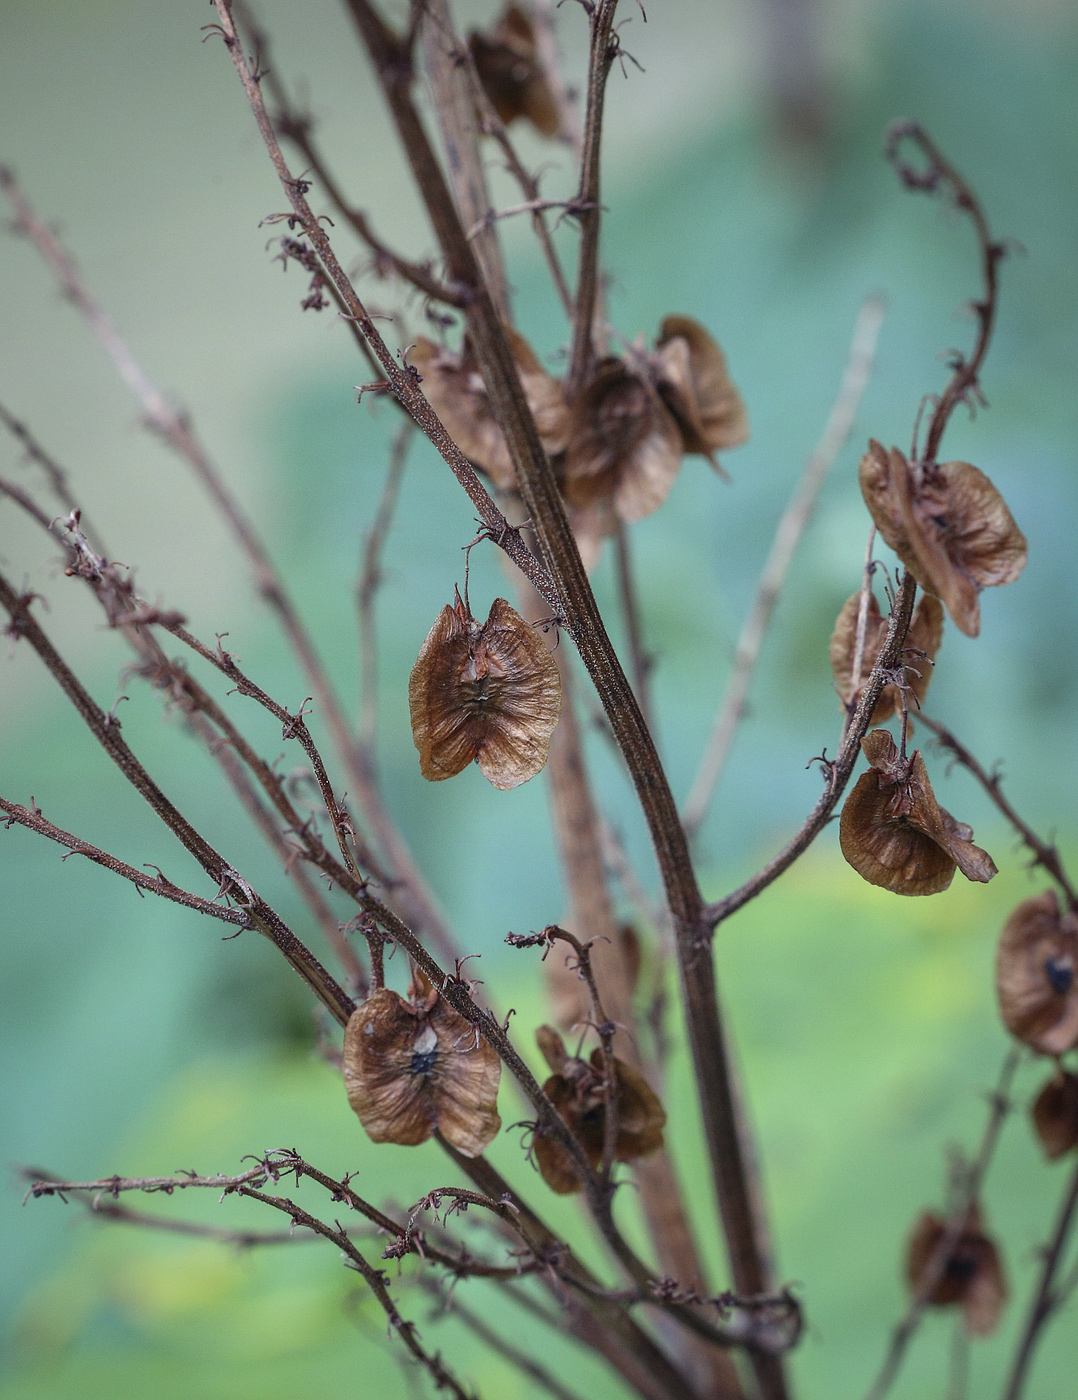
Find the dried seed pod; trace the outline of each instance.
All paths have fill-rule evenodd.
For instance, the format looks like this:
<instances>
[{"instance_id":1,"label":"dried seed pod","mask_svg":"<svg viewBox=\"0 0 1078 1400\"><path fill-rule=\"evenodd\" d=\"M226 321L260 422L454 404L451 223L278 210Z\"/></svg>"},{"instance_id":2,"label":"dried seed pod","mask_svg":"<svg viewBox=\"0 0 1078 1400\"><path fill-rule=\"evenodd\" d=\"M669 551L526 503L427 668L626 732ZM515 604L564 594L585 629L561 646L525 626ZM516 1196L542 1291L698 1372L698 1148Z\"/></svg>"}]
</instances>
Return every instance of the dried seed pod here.
<instances>
[{"instance_id":1,"label":"dried seed pod","mask_svg":"<svg viewBox=\"0 0 1078 1400\"><path fill-rule=\"evenodd\" d=\"M593 376L571 405L562 475L564 494L573 506L583 509L608 501L615 515L625 522L638 521L658 509L669 494L681 464L683 449L680 428L646 373L637 373L616 356L600 360Z\"/></svg>"},{"instance_id":2,"label":"dried seed pod","mask_svg":"<svg viewBox=\"0 0 1078 1400\"><path fill-rule=\"evenodd\" d=\"M604 1068L602 1051L596 1047L588 1061L568 1055L560 1034L550 1026L539 1027L536 1041L553 1072L542 1087L579 1143L595 1168L602 1162L606 1115ZM640 1073L616 1057L613 1062L617 1083L617 1132L614 1154L615 1161L629 1161L648 1154L662 1146L666 1114L660 1101ZM571 1194L582 1188L568 1155L556 1139L539 1134L533 1148L542 1177L558 1194Z\"/></svg>"},{"instance_id":3,"label":"dried seed pod","mask_svg":"<svg viewBox=\"0 0 1078 1400\"><path fill-rule=\"evenodd\" d=\"M423 392L463 454L487 474L500 490L508 491L516 488L515 472L505 437L493 414L484 382L467 340L460 352L447 351L421 335L410 350L409 362L421 375ZM568 413L560 383L546 372L526 341L510 327L505 327L524 392L544 448L550 454L560 453L565 447Z\"/></svg>"},{"instance_id":4,"label":"dried seed pod","mask_svg":"<svg viewBox=\"0 0 1078 1400\"><path fill-rule=\"evenodd\" d=\"M840 847L847 862L869 882L902 895L930 895L948 888L957 866L970 881L988 882L998 871L988 854L972 843L972 830L937 805L920 752L915 751L910 758L903 758L889 733L883 730L874 730L862 740L862 750L872 766L863 774L847 798L840 819Z\"/></svg>"},{"instance_id":5,"label":"dried seed pod","mask_svg":"<svg viewBox=\"0 0 1078 1400\"><path fill-rule=\"evenodd\" d=\"M856 704L877 660L887 634L888 622L881 614L874 592L869 594L861 672L855 684L852 674L856 647L857 624L861 595L858 591L848 599L839 614L829 647L830 664L841 703ZM922 703L932 676L933 662L942 640L943 626L943 609L938 599L926 594L921 597L914 612L903 655L907 657L905 676L911 695L907 700L908 709L914 710ZM873 726L884 724L893 714L901 711L901 701L897 685L884 686L870 720Z\"/></svg>"},{"instance_id":6,"label":"dried seed pod","mask_svg":"<svg viewBox=\"0 0 1078 1400\"><path fill-rule=\"evenodd\" d=\"M988 478L974 466L963 462L910 464L896 447L887 451L874 439L860 464L860 483L865 502L882 536L926 591L940 598L960 630L974 638L980 629L979 590L1015 581L1026 564L1027 544L999 493Z\"/></svg>"},{"instance_id":7,"label":"dried seed pod","mask_svg":"<svg viewBox=\"0 0 1078 1400\"><path fill-rule=\"evenodd\" d=\"M468 42L481 84L501 120L507 125L521 117L528 119L544 136L557 137L560 133L560 119L557 105L539 59L534 31L528 16L517 5L508 5L489 32L471 31Z\"/></svg>"},{"instance_id":8,"label":"dried seed pod","mask_svg":"<svg viewBox=\"0 0 1078 1400\"><path fill-rule=\"evenodd\" d=\"M935 1307L961 1306L966 1330L971 1336L988 1336L997 1326L1008 1291L999 1251L992 1239L983 1231L979 1209L973 1206L966 1225L953 1246L940 1277L928 1296L927 1303ZM906 1275L910 1292L916 1292L931 1260L947 1229L947 1222L934 1212L925 1212L916 1223L907 1247Z\"/></svg>"},{"instance_id":9,"label":"dried seed pod","mask_svg":"<svg viewBox=\"0 0 1078 1400\"><path fill-rule=\"evenodd\" d=\"M1049 890L1020 904L1010 916L1002 932L997 952L996 981L1002 1018L1012 1034L1040 1054L1059 1056L1078 1044L1078 914L1061 912L1055 891Z\"/></svg>"},{"instance_id":10,"label":"dried seed pod","mask_svg":"<svg viewBox=\"0 0 1078 1400\"><path fill-rule=\"evenodd\" d=\"M465 1156L478 1156L498 1132L500 1121L496 1106L501 1066L497 1054L478 1032L422 979L409 1001L385 987L375 989L350 1017L345 1033L343 1071L349 1102L372 1141L414 1146L426 1141L436 1129Z\"/></svg>"},{"instance_id":11,"label":"dried seed pod","mask_svg":"<svg viewBox=\"0 0 1078 1400\"><path fill-rule=\"evenodd\" d=\"M409 699L413 737L424 777L435 782L458 774L474 759L493 786L507 791L535 776L544 767L561 706L561 682L558 666L539 632L524 621L505 599L495 599L485 624L480 625L457 595L455 605L444 607L424 643L410 676Z\"/></svg>"},{"instance_id":12,"label":"dried seed pod","mask_svg":"<svg viewBox=\"0 0 1078 1400\"><path fill-rule=\"evenodd\" d=\"M1035 1133L1048 1160L1054 1160L1078 1148L1078 1076L1060 1068L1045 1084L1032 1105L1031 1116Z\"/></svg>"},{"instance_id":13,"label":"dried seed pod","mask_svg":"<svg viewBox=\"0 0 1078 1400\"><path fill-rule=\"evenodd\" d=\"M670 315L662 321L654 358L660 395L674 416L681 432L684 452L705 455L717 470L723 470L713 454L718 450L735 447L745 442L749 434L747 415L740 395L729 376L726 359L719 345L700 323L688 316Z\"/></svg>"}]
</instances>

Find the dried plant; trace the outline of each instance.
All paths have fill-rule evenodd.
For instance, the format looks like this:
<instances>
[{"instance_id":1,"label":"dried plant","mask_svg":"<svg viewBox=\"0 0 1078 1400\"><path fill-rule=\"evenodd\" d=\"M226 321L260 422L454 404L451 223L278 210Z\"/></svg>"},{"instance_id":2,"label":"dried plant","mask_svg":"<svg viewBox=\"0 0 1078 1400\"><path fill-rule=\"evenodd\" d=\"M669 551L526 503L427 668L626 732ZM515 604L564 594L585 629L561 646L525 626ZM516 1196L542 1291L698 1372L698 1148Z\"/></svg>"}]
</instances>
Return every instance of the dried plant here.
<instances>
[{"instance_id":1,"label":"dried plant","mask_svg":"<svg viewBox=\"0 0 1078 1400\"><path fill-rule=\"evenodd\" d=\"M269 56L269 40L239 0L216 0L212 36L232 63L288 205L278 255L304 269L306 312L335 306L382 395L404 419L359 587L366 695L373 696L372 622L381 551L411 432L425 434L474 504L481 533L460 547L500 550L518 605L496 597L483 624L457 592L423 642L407 691L421 774L448 781L474 761L497 790L545 775L569 899L563 922L507 941L546 969L551 1018L578 1039L573 1051L552 1025L520 1026L494 1011L496 992L463 975L469 950L448 927L389 809L377 775L373 702L351 723L273 561L194 430L150 382L9 170L0 172L17 231L33 242L139 399L145 418L207 487L299 663L336 754L322 754L304 716L272 698L222 645L199 639L178 612L142 598L84 521L75 495L33 434L5 410L2 421L46 472L62 516L4 478L0 490L62 548L66 577L84 583L133 652L135 667L184 717L300 892L330 968L182 813L55 647L35 596L0 576L9 641L38 655L107 756L206 872L203 894L131 865L54 824L35 804L0 798L5 818L103 866L141 889L273 942L343 1033L342 1136L352 1130L345 1097L373 1142L438 1143L458 1184L434 1188L406 1214L368 1200L393 1184L331 1178L297 1152L266 1152L240 1174L67 1181L32 1172L28 1194L79 1199L101 1217L164 1229L169 1219L128 1210L120 1195L206 1188L277 1210L301 1236L328 1239L365 1282L396 1336L439 1391L470 1395L455 1369L399 1310L396 1295L484 1278L600 1356L631 1393L653 1400L783 1400L812 1285L797 1297L775 1263L763 1187L717 989L712 947L716 929L788 870L836 813L862 751L869 761L841 810L841 850L864 879L900 895L936 895L958 870L981 883L997 872L968 829L937 804L923 753L906 751L911 713L979 781L1055 886L1016 909L999 942L999 997L1006 1029L1036 1052L1060 1060L1078 1046L1078 899L1055 848L1032 832L959 738L920 712L948 614L968 637L980 631L979 590L1016 579L1027 545L997 490L975 466L937 460L954 409L975 404L995 316L1003 244L993 237L977 197L920 126L901 122L888 133L887 153L905 186L947 199L973 224L983 280L973 352L957 356L911 458L871 440L859 473L872 524L863 579L837 620L830 658L844 716L835 758L822 760L823 793L787 845L746 882L713 903L703 899L691 848L741 715L776 597L825 475L846 441L871 364L881 307L866 301L832 419L780 524L738 651L732 684L682 818L655 743L627 527L663 506L687 453L716 458L746 440L748 416L723 352L707 327L681 311L665 316L651 347L619 338L603 304L601 150L606 76L622 54L614 0L596 0L558 18L564 42L578 43L586 22L589 64L582 116L557 68L553 10L543 2L510 6L488 30L460 39L446 0L416 0L400 28L370 0L344 0L402 143L438 248L419 264L389 248L344 193ZM979 1199L1009 1107L1018 1052L1008 1051L975 1159L957 1172L947 1213L926 1212L913 1227L906 1270L911 1296L869 1396L890 1388L927 1306L959 1306L972 1337L993 1331L1007 1297L1000 1247L982 1228ZM662 1011L672 959L728 1270L719 1289L696 1239L703 1182L681 1181L667 1150L692 1115L666 1100ZM528 213L570 328L564 373L550 373L515 324L498 225L507 213ZM579 733L585 680L635 789L663 887L659 908L598 806ZM1074 1283L1060 1276L1078 1198L1078 1175L1064 1193L1005 1395L1019 1396L1040 1336ZM399 339L349 276L345 229L372 255L374 274L418 299L438 338ZM252 701L301 749L321 806L315 821L243 730ZM547 202L509 135L518 118L571 151L579 182L570 202ZM1059 1064L1032 1111L1047 1156L1067 1155L1078 1141L1073 1070ZM538 1389L571 1397L572 1385L458 1300L457 1317ZM544 1185L578 1195L604 1265L592 1267L542 1218ZM506 1178L483 1154L502 1128L497 1099L503 1070L527 1108L519 1171ZM586 572L605 546L616 550L629 655L623 666ZM492 206L483 163L494 150L520 185L522 204L509 211ZM902 565L884 615L872 587L876 529ZM479 1258L454 1237L449 1219L468 1208L485 1220L489 1249ZM576 277L567 274L549 222L554 211L578 230ZM289 1177L326 1192L326 1220L280 1190ZM386 946L409 968L407 996L386 986ZM202 666L225 676L236 699L218 703L197 678ZM638 904L632 929L617 916L612 869ZM423 1263L391 1282L372 1257ZM552 1073L541 1083L528 1060L534 1035ZM280 1232L245 1232L246 1244L281 1243ZM434 96L429 115L420 108L421 76ZM876 728L897 716L898 740Z\"/></svg>"}]
</instances>

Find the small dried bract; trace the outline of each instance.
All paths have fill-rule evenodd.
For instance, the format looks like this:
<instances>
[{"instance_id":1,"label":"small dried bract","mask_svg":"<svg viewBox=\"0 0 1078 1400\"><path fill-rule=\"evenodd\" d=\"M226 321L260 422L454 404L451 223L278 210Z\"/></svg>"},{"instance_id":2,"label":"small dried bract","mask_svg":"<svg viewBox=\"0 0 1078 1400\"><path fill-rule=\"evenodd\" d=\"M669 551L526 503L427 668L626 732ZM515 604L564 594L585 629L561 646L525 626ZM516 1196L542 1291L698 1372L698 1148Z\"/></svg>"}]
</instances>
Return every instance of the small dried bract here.
<instances>
[{"instance_id":1,"label":"small dried bract","mask_svg":"<svg viewBox=\"0 0 1078 1400\"><path fill-rule=\"evenodd\" d=\"M983 1231L979 1209L973 1207L963 1230L952 1247L939 1277L926 1298L928 1305L938 1307L961 1306L966 1330L971 1336L988 1336L997 1326L1008 1291L999 1251L992 1239ZM906 1276L911 1292L917 1292L947 1229L947 1222L935 1213L925 1212L916 1223L907 1247Z\"/></svg>"},{"instance_id":2,"label":"small dried bract","mask_svg":"<svg viewBox=\"0 0 1078 1400\"><path fill-rule=\"evenodd\" d=\"M1028 546L1002 498L989 479L973 465L957 461L942 463L916 462L911 465L897 448L886 449L873 439L860 464L860 483L865 502L882 537L926 591L940 598L960 630L974 638L980 629L979 593L984 587L1013 583L1025 566Z\"/></svg>"},{"instance_id":3,"label":"small dried bract","mask_svg":"<svg viewBox=\"0 0 1078 1400\"><path fill-rule=\"evenodd\" d=\"M469 46L482 87L502 122L507 125L518 118L527 118L544 136L555 137L560 134L559 111L539 59L534 31L528 16L517 5L509 5L488 32L471 31Z\"/></svg>"},{"instance_id":4,"label":"small dried bract","mask_svg":"<svg viewBox=\"0 0 1078 1400\"><path fill-rule=\"evenodd\" d=\"M453 1010L425 978L417 977L410 1001L386 987L375 989L350 1017L344 1037L343 1072L349 1102L372 1141L413 1146L426 1141L436 1129L465 1156L475 1157L485 1149L501 1127L496 1105L501 1063L496 1053L471 1024Z\"/></svg>"},{"instance_id":5,"label":"small dried bract","mask_svg":"<svg viewBox=\"0 0 1078 1400\"><path fill-rule=\"evenodd\" d=\"M876 663L887 635L888 620L882 616L874 593L869 594L860 674L855 684L853 674L861 593L857 592L849 598L839 614L829 647L830 663L841 704L855 707ZM905 658L904 675L908 690L906 698L907 708L913 712L923 701L933 673L933 662L942 640L943 610L939 600L924 594L915 609L903 654ZM898 685L889 684L884 686L869 722L873 726L883 724L902 708Z\"/></svg>"},{"instance_id":6,"label":"small dried bract","mask_svg":"<svg viewBox=\"0 0 1078 1400\"><path fill-rule=\"evenodd\" d=\"M1078 1076L1060 1067L1057 1072L1043 1087L1032 1106L1031 1117L1036 1135L1048 1160L1054 1160L1078 1148Z\"/></svg>"},{"instance_id":7,"label":"small dried bract","mask_svg":"<svg viewBox=\"0 0 1078 1400\"><path fill-rule=\"evenodd\" d=\"M572 506L584 511L606 506L612 518L630 522L644 518L662 506L672 488L685 453L702 453L718 468L715 451L744 443L749 431L743 403L728 374L724 354L705 328L687 316L669 316L663 321L655 351L635 349L626 360L611 355L603 359L570 407L562 480L564 493Z\"/></svg>"},{"instance_id":8,"label":"small dried bract","mask_svg":"<svg viewBox=\"0 0 1078 1400\"><path fill-rule=\"evenodd\" d=\"M902 895L917 896L937 893L949 887L957 866L970 881L988 882L998 871L985 851L972 843L972 829L959 822L937 804L919 751L905 759L886 730L874 730L862 740L862 750L872 766L862 775L845 802L840 821L840 847L847 862L870 883Z\"/></svg>"},{"instance_id":9,"label":"small dried bract","mask_svg":"<svg viewBox=\"0 0 1078 1400\"><path fill-rule=\"evenodd\" d=\"M459 353L440 347L420 335L409 352L409 362L421 375L423 392L462 453L489 476L499 490L510 491L516 488L516 475L504 433L494 417L480 371L467 341ZM525 339L507 326L507 333L523 390L545 450L553 455L565 448L568 415L561 384L545 371Z\"/></svg>"},{"instance_id":10,"label":"small dried bract","mask_svg":"<svg viewBox=\"0 0 1078 1400\"><path fill-rule=\"evenodd\" d=\"M589 1061L568 1055L560 1034L548 1025L537 1030L537 1042L553 1072L543 1086L567 1126L580 1143L594 1168L602 1162L606 1117L606 1093L602 1050L595 1048ZM615 1057L617 1130L613 1160L625 1162L647 1155L662 1146L666 1115L661 1102L639 1072ZM557 1194L568 1194L581 1190L581 1182L566 1151L555 1139L539 1134L534 1142L535 1157L544 1180Z\"/></svg>"},{"instance_id":11,"label":"small dried bract","mask_svg":"<svg viewBox=\"0 0 1078 1400\"><path fill-rule=\"evenodd\" d=\"M1001 934L997 952L996 981L1002 1018L1012 1034L1040 1054L1059 1056L1078 1044L1078 914L1061 911L1054 891L1049 890L1020 904L1011 914Z\"/></svg>"},{"instance_id":12,"label":"small dried bract","mask_svg":"<svg viewBox=\"0 0 1078 1400\"><path fill-rule=\"evenodd\" d=\"M498 789L512 789L536 775L544 767L561 706L560 671L540 632L524 621L505 599L496 599L481 626L457 595L455 605L444 607L422 647L409 678L409 701L413 736L423 777L436 782L458 774L475 760L486 778Z\"/></svg>"}]
</instances>

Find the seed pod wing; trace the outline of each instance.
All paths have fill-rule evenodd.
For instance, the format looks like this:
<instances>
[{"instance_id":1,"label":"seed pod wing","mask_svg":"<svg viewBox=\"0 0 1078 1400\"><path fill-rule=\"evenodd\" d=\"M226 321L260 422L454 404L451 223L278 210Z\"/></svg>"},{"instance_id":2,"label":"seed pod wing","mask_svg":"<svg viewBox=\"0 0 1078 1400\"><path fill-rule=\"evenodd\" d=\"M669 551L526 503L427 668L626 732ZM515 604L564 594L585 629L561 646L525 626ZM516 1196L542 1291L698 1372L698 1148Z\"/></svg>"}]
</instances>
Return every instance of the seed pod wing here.
<instances>
[{"instance_id":1,"label":"seed pod wing","mask_svg":"<svg viewBox=\"0 0 1078 1400\"><path fill-rule=\"evenodd\" d=\"M741 396L730 378L724 353L703 325L688 316L672 315L663 319L657 345L657 357L660 368L660 391L678 422L685 452L705 454L718 469L714 451L735 447L745 442L749 435L747 415Z\"/></svg>"},{"instance_id":2,"label":"seed pod wing","mask_svg":"<svg viewBox=\"0 0 1078 1400\"><path fill-rule=\"evenodd\" d=\"M409 680L409 705L414 744L419 752L421 772L429 781L439 781L456 775L476 758L482 737L461 697L461 677L469 663L470 637L464 611L447 605L442 610L422 646Z\"/></svg>"},{"instance_id":3,"label":"seed pod wing","mask_svg":"<svg viewBox=\"0 0 1078 1400\"><path fill-rule=\"evenodd\" d=\"M502 1124L496 1106L502 1064L494 1050L473 1026L440 998L431 1017L431 1023L437 1033L440 1055L436 1089L437 1126L444 1137L466 1157L477 1157L495 1137Z\"/></svg>"},{"instance_id":4,"label":"seed pod wing","mask_svg":"<svg viewBox=\"0 0 1078 1400\"><path fill-rule=\"evenodd\" d=\"M1074 1150L1078 1145L1078 1076L1060 1068L1043 1087L1032 1106L1031 1114L1035 1132L1047 1159L1053 1160Z\"/></svg>"},{"instance_id":5,"label":"seed pod wing","mask_svg":"<svg viewBox=\"0 0 1078 1400\"><path fill-rule=\"evenodd\" d=\"M1042 1055L1060 1055L1078 1045L1078 916L1061 913L1055 893L1049 890L1020 904L1011 914L1002 932L997 952L996 981L1002 1019L1012 1034Z\"/></svg>"},{"instance_id":6,"label":"seed pod wing","mask_svg":"<svg viewBox=\"0 0 1078 1400\"><path fill-rule=\"evenodd\" d=\"M495 599L482 632L482 643L490 670L491 717L477 757L481 771L496 788L511 789L532 778L546 765L551 738L561 710L561 680L557 663L539 631L525 622L504 599Z\"/></svg>"},{"instance_id":7,"label":"seed pod wing","mask_svg":"<svg viewBox=\"0 0 1078 1400\"><path fill-rule=\"evenodd\" d=\"M415 1041L422 1028L406 1002L395 992L384 988L376 989L353 1013L346 1028L342 1066L349 1103L372 1141L412 1146L428 1140L434 1128L436 1115L426 1079L411 1072Z\"/></svg>"}]
</instances>

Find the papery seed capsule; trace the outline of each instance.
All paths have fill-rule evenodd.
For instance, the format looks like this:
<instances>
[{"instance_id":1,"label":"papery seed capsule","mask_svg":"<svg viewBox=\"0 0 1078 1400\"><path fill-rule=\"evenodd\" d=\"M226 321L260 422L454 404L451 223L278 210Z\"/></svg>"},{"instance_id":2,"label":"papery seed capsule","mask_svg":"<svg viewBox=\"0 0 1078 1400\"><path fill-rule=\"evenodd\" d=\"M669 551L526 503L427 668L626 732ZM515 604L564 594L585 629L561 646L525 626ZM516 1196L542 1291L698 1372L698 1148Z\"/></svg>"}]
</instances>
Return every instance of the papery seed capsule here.
<instances>
[{"instance_id":1,"label":"papery seed capsule","mask_svg":"<svg viewBox=\"0 0 1078 1400\"><path fill-rule=\"evenodd\" d=\"M978 594L981 589L1014 581L1027 563L1027 543L998 491L982 472L966 462L910 463L896 447L887 451L874 439L859 466L862 494L881 535L927 592L940 597L958 628L970 637L978 636L980 621Z\"/></svg>"},{"instance_id":2,"label":"papery seed capsule","mask_svg":"<svg viewBox=\"0 0 1078 1400\"><path fill-rule=\"evenodd\" d=\"M1054 891L1049 890L1020 904L1010 916L1002 932L997 952L996 981L1002 1019L1012 1034L1040 1054L1058 1056L1078 1045L1078 914L1061 911Z\"/></svg>"},{"instance_id":3,"label":"papery seed capsule","mask_svg":"<svg viewBox=\"0 0 1078 1400\"><path fill-rule=\"evenodd\" d=\"M507 125L521 116L531 122L541 134L551 137L559 136L561 127L558 108L539 59L534 29L528 17L517 5L508 5L489 32L472 31L469 37L469 46L481 84L501 120Z\"/></svg>"},{"instance_id":4,"label":"papery seed capsule","mask_svg":"<svg viewBox=\"0 0 1078 1400\"><path fill-rule=\"evenodd\" d=\"M537 1032L537 1041L553 1073L544 1083L544 1090L595 1168L602 1160L606 1118L606 1101L603 1053L596 1047L588 1061L567 1054L561 1036L550 1026L541 1026ZM663 1128L667 1117L660 1101L640 1073L616 1057L613 1062L617 1083L616 1106L618 1129L615 1142L614 1161L630 1161L655 1151L663 1145ZM560 1195L579 1191L582 1184L567 1153L554 1137L537 1134L533 1147L536 1161L547 1184Z\"/></svg>"},{"instance_id":5,"label":"papery seed capsule","mask_svg":"<svg viewBox=\"0 0 1078 1400\"><path fill-rule=\"evenodd\" d=\"M504 599L495 599L485 624L480 625L457 595L455 606L444 607L421 649L409 681L409 699L413 736L423 776L435 782L454 776L474 760L494 787L509 790L535 776L545 765L561 705L561 681L557 663L538 630L526 623Z\"/></svg>"},{"instance_id":6,"label":"papery seed capsule","mask_svg":"<svg viewBox=\"0 0 1078 1400\"><path fill-rule=\"evenodd\" d=\"M839 614L829 647L829 659L841 704L855 705L875 665L887 634L888 620L881 616L875 594L869 594L860 677L854 682L853 671L861 593L857 592L849 598ZM909 690L907 705L912 713L923 701L933 673L933 662L942 640L944 609L937 598L925 594L920 599L914 612L903 653L906 662L904 673ZM881 725L902 708L897 685L884 685L870 721L871 726Z\"/></svg>"},{"instance_id":7,"label":"papery seed capsule","mask_svg":"<svg viewBox=\"0 0 1078 1400\"><path fill-rule=\"evenodd\" d=\"M749 436L748 420L743 401L729 375L725 355L715 340L701 323L684 315L669 315L662 322L654 356L658 390L677 421L682 434L684 452L706 455L717 470L722 470L714 455L716 451L735 447L745 442Z\"/></svg>"},{"instance_id":8,"label":"papery seed capsule","mask_svg":"<svg viewBox=\"0 0 1078 1400\"><path fill-rule=\"evenodd\" d=\"M385 987L376 989L353 1013L346 1028L343 1057L343 1071L349 1102L372 1141L415 1146L427 1140L436 1129L466 1157L479 1155L501 1127L496 1105L501 1063L492 1047L427 984L409 1001Z\"/></svg>"},{"instance_id":9,"label":"papery seed capsule","mask_svg":"<svg viewBox=\"0 0 1078 1400\"><path fill-rule=\"evenodd\" d=\"M1043 1086L1032 1106L1031 1115L1035 1133L1048 1160L1053 1160L1078 1148L1078 1076L1060 1068Z\"/></svg>"},{"instance_id":10,"label":"papery seed capsule","mask_svg":"<svg viewBox=\"0 0 1078 1400\"><path fill-rule=\"evenodd\" d=\"M966 1330L971 1336L987 1336L997 1327L1008 1290L998 1247L982 1228L980 1211L975 1205L971 1210L965 1227L953 1245L938 1279L927 1298L928 1305L938 1307L961 1306ZM936 1213L926 1212L917 1221L907 1246L906 1275L910 1292L916 1292L927 1269L948 1228L948 1223Z\"/></svg>"},{"instance_id":11,"label":"papery seed capsule","mask_svg":"<svg viewBox=\"0 0 1078 1400\"><path fill-rule=\"evenodd\" d=\"M998 872L989 855L972 843L972 829L956 820L937 804L919 751L904 759L888 732L877 729L864 737L861 747L872 766L862 775L846 800L840 819L840 847L845 858L868 882L902 895L927 895L940 892L950 886L956 867L971 881L987 882Z\"/></svg>"}]
</instances>

